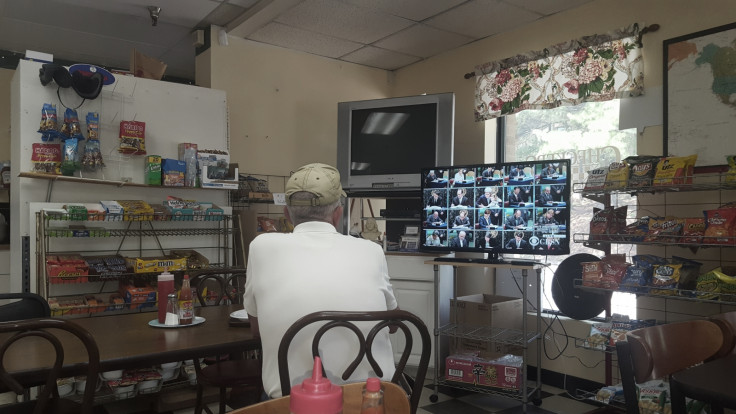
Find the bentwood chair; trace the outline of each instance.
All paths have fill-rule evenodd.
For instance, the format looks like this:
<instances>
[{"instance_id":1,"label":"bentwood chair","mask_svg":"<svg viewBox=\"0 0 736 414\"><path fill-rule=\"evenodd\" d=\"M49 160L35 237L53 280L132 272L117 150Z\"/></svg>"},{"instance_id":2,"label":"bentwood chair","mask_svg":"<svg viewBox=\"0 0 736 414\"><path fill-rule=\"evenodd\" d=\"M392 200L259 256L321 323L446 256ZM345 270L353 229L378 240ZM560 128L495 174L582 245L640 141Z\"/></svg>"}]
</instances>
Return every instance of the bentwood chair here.
<instances>
[{"instance_id":1,"label":"bentwood chair","mask_svg":"<svg viewBox=\"0 0 736 414\"><path fill-rule=\"evenodd\" d=\"M390 382L382 382L382 388L384 392L384 404L385 414L408 414L411 412L409 402L405 390L398 385ZM285 396L255 404L232 412L229 414L282 414L290 412L290 396ZM365 382L361 382L343 385L343 414L361 414L362 392Z\"/></svg>"},{"instance_id":2,"label":"bentwood chair","mask_svg":"<svg viewBox=\"0 0 736 414\"><path fill-rule=\"evenodd\" d=\"M227 389L250 390L259 396L262 392L261 366L262 360L250 358L250 355L240 355L236 357L229 355L219 355L214 357L205 358L206 365L202 366L196 358L194 362L197 380L197 393L195 409L195 414L201 414L202 410L212 414L209 408L204 404L203 397L204 387L208 385L219 388L219 414L225 413L227 402ZM238 285L233 286L232 280L245 275L245 269L206 269L191 273L192 286L196 288L197 298L201 306L217 306L229 303L242 303L242 295L240 301L236 301L236 295L233 291Z\"/></svg>"},{"instance_id":3,"label":"bentwood chair","mask_svg":"<svg viewBox=\"0 0 736 414\"><path fill-rule=\"evenodd\" d=\"M34 293L1 293L0 300L9 300L13 301L0 306L0 322L20 320L35 318L50 317L50 309L47 301L41 296Z\"/></svg>"},{"instance_id":4,"label":"bentwood chair","mask_svg":"<svg viewBox=\"0 0 736 414\"><path fill-rule=\"evenodd\" d=\"M722 357L731 353L736 354L736 311L729 312L710 316L709 319L720 327L724 336L723 345L717 356Z\"/></svg>"},{"instance_id":5,"label":"bentwood chair","mask_svg":"<svg viewBox=\"0 0 736 414\"><path fill-rule=\"evenodd\" d=\"M723 333L717 324L707 320L692 320L648 327L632 330L626 334L626 341L617 341L616 347L627 414L639 414L636 384L650 380L668 377L672 374L716 356L723 346ZM716 407L712 407L715 412L724 412Z\"/></svg>"},{"instance_id":6,"label":"bentwood chair","mask_svg":"<svg viewBox=\"0 0 736 414\"><path fill-rule=\"evenodd\" d=\"M349 312L328 311L311 313L294 322L283 336L278 349L278 367L282 393L285 397L290 393L291 381L288 362L289 348L292 341L299 331L314 323L321 323L312 341L312 357L319 356L323 359L329 359L330 355L319 355L319 343L326 332L333 328L348 328L340 330L352 332L357 340L358 346L355 359L346 367L341 376L343 380L347 380L365 357L368 361L372 369L379 377L383 377L383 371L376 361L372 354L372 347L373 341L378 332L389 327L396 327L402 331L405 341L405 345L403 349L391 382L399 385L409 392L410 412L416 414L428 367L431 350L431 341L429 332L426 326L416 315L404 310L393 310L389 311ZM411 385L406 379L404 371L413 346L413 338L410 324L418 331L421 343L421 354L416 374ZM355 324L362 322L375 322L374 326L366 333Z\"/></svg>"},{"instance_id":7,"label":"bentwood chair","mask_svg":"<svg viewBox=\"0 0 736 414\"><path fill-rule=\"evenodd\" d=\"M64 350L58 336L60 330L65 331L77 337L86 351L88 359L85 375L87 384L95 384L98 379L100 364L98 347L92 335L75 323L68 320L49 318L37 318L18 321L0 322L0 333L6 338L0 349L0 383L3 387L12 391L19 395L23 394L26 388L23 384L19 383L12 373L7 371L5 358L7 351L12 348L23 347L26 341L35 341L39 340L48 342L55 358L46 379L45 385L41 388L37 399L0 407L0 413L32 413L36 414L45 413L61 414L72 413L90 414L94 412L93 401L95 386L86 386L81 402L74 401L60 397L58 392L57 383L64 361Z\"/></svg>"}]
</instances>

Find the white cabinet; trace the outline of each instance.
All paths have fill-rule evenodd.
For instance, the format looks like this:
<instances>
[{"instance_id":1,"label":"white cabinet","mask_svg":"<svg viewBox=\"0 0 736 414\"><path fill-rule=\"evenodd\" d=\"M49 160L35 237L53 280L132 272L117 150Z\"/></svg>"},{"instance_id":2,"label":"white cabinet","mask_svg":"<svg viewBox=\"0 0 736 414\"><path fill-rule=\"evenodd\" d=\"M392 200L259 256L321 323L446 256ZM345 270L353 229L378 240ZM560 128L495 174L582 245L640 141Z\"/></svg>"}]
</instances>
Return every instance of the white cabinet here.
<instances>
[{"instance_id":1,"label":"white cabinet","mask_svg":"<svg viewBox=\"0 0 736 414\"><path fill-rule=\"evenodd\" d=\"M433 266L423 263L434 256L429 255L400 253L393 254L389 253L386 257L392 285L400 308L416 315L422 320L431 332L435 324L435 290ZM438 285L438 291L441 298L439 302L441 318L449 319L449 300L454 294L454 287L451 282L451 269L442 269L450 272L447 277L440 278L445 282ZM421 354L421 343L415 340L408 365L417 365ZM404 341L401 335L392 336L392 345L398 358L404 345ZM430 368L434 368L434 344L432 344L433 349L430 360ZM412 328L413 338L419 338L418 333Z\"/></svg>"}]
</instances>

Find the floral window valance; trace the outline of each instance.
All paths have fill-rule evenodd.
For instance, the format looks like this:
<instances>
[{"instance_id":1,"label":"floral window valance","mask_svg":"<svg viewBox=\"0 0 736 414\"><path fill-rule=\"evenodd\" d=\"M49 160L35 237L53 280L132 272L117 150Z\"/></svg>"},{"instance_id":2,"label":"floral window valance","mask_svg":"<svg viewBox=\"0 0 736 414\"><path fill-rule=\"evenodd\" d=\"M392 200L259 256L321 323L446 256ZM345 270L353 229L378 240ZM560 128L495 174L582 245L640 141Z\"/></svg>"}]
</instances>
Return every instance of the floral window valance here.
<instances>
[{"instance_id":1,"label":"floral window valance","mask_svg":"<svg viewBox=\"0 0 736 414\"><path fill-rule=\"evenodd\" d=\"M541 51L524 54L494 62L490 62L476 67L475 117L477 122L515 113L527 109L546 109L592 101L601 101L643 94L643 68L639 24L634 24L609 34L589 36L555 45Z\"/></svg>"}]
</instances>

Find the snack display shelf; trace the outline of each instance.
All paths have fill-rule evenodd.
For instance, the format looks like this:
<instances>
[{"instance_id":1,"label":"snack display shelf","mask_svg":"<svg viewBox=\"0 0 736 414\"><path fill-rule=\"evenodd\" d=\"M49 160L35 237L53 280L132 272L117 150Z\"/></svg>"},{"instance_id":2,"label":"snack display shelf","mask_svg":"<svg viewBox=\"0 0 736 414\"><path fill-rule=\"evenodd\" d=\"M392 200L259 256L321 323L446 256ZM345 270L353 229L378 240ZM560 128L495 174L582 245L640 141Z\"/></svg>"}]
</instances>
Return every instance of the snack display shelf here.
<instances>
[{"instance_id":1,"label":"snack display shelf","mask_svg":"<svg viewBox=\"0 0 736 414\"><path fill-rule=\"evenodd\" d=\"M602 196L608 194L627 194L650 193L673 192L707 191L718 190L736 190L736 182L726 182L724 176L720 174L695 174L691 176L678 178L676 179L681 183L673 184L664 182L658 183L657 179L653 179L652 185L648 186L632 187L627 187L625 182L606 182L607 188L594 189L586 188L586 183L573 183L573 192L578 193L586 197Z\"/></svg>"},{"instance_id":2,"label":"snack display shelf","mask_svg":"<svg viewBox=\"0 0 736 414\"><path fill-rule=\"evenodd\" d=\"M708 247L736 247L736 237L717 237L724 242L720 243L701 242L696 244L694 243L686 243L662 241L641 241L642 235L612 234L603 234L573 233L573 241L577 243L584 243L587 247L600 246L612 244L656 245L657 246L677 246L689 248ZM607 240L600 240L601 236L607 238ZM679 238L680 236L671 236Z\"/></svg>"},{"instance_id":3,"label":"snack display shelf","mask_svg":"<svg viewBox=\"0 0 736 414\"><path fill-rule=\"evenodd\" d=\"M574 287L581 290L604 293L613 292L633 293L641 296L654 297L668 299L673 299L706 303L713 303L718 304L731 303L736 304L736 294L727 294L715 292L699 291L693 290L677 289L655 288L656 289L673 293L671 295L657 294L652 294L647 291L648 287L644 287L636 286L631 288L641 289L635 292L631 291L624 291L616 289L611 289L599 287L583 286L583 279L574 279Z\"/></svg>"},{"instance_id":4,"label":"snack display shelf","mask_svg":"<svg viewBox=\"0 0 736 414\"><path fill-rule=\"evenodd\" d=\"M233 233L232 228L226 227L222 228L198 228L176 229L111 229L104 229L104 231L97 231L97 229L48 229L46 236L56 238L90 238L129 237L172 237L195 236L229 235ZM85 236L84 230L93 230L87 231Z\"/></svg>"},{"instance_id":5,"label":"snack display shelf","mask_svg":"<svg viewBox=\"0 0 736 414\"><path fill-rule=\"evenodd\" d=\"M450 323L439 328L442 335L447 335L459 338L463 338L502 343L513 345L521 345L530 343L539 338L540 334L532 331L525 333L519 330L500 328L493 328L489 326L470 326Z\"/></svg>"},{"instance_id":6,"label":"snack display shelf","mask_svg":"<svg viewBox=\"0 0 736 414\"><path fill-rule=\"evenodd\" d=\"M72 214L57 210L43 210L45 218L52 223L60 222L145 222L194 221L199 222L222 221L225 214L208 214L204 212L200 214L163 213L144 213L140 214L120 213L115 214L111 213L93 212L82 214Z\"/></svg>"},{"instance_id":7,"label":"snack display shelf","mask_svg":"<svg viewBox=\"0 0 736 414\"><path fill-rule=\"evenodd\" d=\"M174 187L158 186L119 180L111 180L60 175L35 172L21 172L17 175L23 178L44 179L52 181L50 182L59 181L92 184L98 184L122 187L141 187L164 188L188 189L195 190L208 190L206 189L222 190L222 188L214 187L188 187L180 186Z\"/></svg>"},{"instance_id":8,"label":"snack display shelf","mask_svg":"<svg viewBox=\"0 0 736 414\"><path fill-rule=\"evenodd\" d=\"M615 345L606 344L602 346L590 346L587 338L582 338L574 337L574 346L577 348L587 349L587 350L603 352L609 354L615 354L616 350Z\"/></svg>"}]
</instances>

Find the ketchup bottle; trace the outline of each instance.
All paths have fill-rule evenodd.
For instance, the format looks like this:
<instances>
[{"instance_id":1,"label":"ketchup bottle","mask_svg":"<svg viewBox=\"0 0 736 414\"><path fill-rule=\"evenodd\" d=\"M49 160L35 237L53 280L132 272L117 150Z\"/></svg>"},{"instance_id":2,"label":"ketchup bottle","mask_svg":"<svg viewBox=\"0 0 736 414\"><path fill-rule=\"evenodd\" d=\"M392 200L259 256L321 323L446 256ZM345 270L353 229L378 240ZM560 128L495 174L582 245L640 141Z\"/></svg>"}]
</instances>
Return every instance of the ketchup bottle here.
<instances>
[{"instance_id":1,"label":"ketchup bottle","mask_svg":"<svg viewBox=\"0 0 736 414\"><path fill-rule=\"evenodd\" d=\"M193 312L193 305L192 294L189 277L188 275L184 275L180 292L179 297L179 325L187 325L192 323L194 317Z\"/></svg>"},{"instance_id":2,"label":"ketchup bottle","mask_svg":"<svg viewBox=\"0 0 736 414\"><path fill-rule=\"evenodd\" d=\"M158 275L157 282L158 313L158 321L161 325L165 324L166 316L168 294L175 292L174 281L174 275L168 272L167 268L162 274Z\"/></svg>"},{"instance_id":3,"label":"ketchup bottle","mask_svg":"<svg viewBox=\"0 0 736 414\"><path fill-rule=\"evenodd\" d=\"M314 357L314 364L312 377L304 380L302 384L293 386L290 393L290 414L342 414L343 402L342 387L332 384L328 378L323 377L320 356Z\"/></svg>"}]
</instances>

